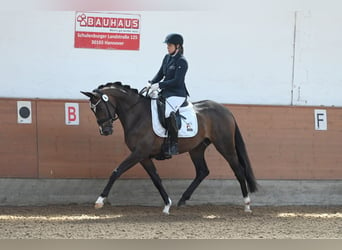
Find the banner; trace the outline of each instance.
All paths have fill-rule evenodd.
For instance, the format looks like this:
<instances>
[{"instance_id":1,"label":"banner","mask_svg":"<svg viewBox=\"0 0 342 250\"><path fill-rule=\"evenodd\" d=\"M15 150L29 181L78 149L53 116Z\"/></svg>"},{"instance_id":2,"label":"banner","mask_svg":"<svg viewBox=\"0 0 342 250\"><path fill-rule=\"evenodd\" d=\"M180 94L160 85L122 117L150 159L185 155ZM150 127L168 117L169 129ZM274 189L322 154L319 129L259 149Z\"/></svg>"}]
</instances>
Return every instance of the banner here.
<instances>
[{"instance_id":1,"label":"banner","mask_svg":"<svg viewBox=\"0 0 342 250\"><path fill-rule=\"evenodd\" d=\"M139 50L140 40L140 15L130 14L112 13L90 12L76 12L75 19L75 48L109 49L126 50Z\"/></svg>"}]
</instances>

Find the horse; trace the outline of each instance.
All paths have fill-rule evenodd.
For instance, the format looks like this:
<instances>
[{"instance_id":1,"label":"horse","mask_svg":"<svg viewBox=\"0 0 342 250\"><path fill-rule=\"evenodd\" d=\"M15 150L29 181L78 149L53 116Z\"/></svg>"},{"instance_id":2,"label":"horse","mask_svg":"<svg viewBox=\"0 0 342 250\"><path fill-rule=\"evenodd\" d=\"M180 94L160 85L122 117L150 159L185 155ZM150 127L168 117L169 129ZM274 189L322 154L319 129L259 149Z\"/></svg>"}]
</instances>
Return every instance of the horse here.
<instances>
[{"instance_id":1,"label":"horse","mask_svg":"<svg viewBox=\"0 0 342 250\"><path fill-rule=\"evenodd\" d=\"M164 188L153 161L159 154L165 138L158 137L153 131L151 119L151 98L141 92L119 82L114 82L101 85L91 92L80 92L89 98L90 107L96 118L100 134L106 136L113 134L113 122L118 118L123 126L125 142L131 152L129 156L113 171L105 187L95 203L95 209L102 208L107 197L115 181L125 172L137 164L140 163L148 174L161 196L165 205L163 212L168 215L172 202ZM196 113L198 124L198 132L194 137L188 138L179 138L178 143L179 154L189 152L192 161L196 169L196 173L195 177L189 186L182 195L177 205L184 206L200 183L209 175L209 170L204 157L205 151L211 142L229 164L233 171L240 185L244 203L244 208L245 212L252 212L250 205L251 201L249 194L257 191L258 187L249 159L244 141L236 121L232 113L225 107L221 104L208 100L193 102L193 107Z\"/></svg>"}]
</instances>

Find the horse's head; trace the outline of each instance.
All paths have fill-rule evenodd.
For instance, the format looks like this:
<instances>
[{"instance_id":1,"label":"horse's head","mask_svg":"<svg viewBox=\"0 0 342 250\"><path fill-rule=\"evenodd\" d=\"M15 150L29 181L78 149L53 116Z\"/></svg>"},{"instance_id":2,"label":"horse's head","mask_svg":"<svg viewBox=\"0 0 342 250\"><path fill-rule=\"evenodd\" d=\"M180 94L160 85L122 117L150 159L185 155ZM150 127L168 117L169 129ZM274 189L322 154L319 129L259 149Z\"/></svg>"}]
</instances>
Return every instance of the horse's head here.
<instances>
[{"instance_id":1,"label":"horse's head","mask_svg":"<svg viewBox=\"0 0 342 250\"><path fill-rule=\"evenodd\" d=\"M90 107L94 114L95 114L99 128L100 134L105 136L110 135L113 133L113 123L118 117L116 113L116 109L115 100L101 90L97 89L92 92L80 92L90 98L89 103L90 101Z\"/></svg>"}]
</instances>

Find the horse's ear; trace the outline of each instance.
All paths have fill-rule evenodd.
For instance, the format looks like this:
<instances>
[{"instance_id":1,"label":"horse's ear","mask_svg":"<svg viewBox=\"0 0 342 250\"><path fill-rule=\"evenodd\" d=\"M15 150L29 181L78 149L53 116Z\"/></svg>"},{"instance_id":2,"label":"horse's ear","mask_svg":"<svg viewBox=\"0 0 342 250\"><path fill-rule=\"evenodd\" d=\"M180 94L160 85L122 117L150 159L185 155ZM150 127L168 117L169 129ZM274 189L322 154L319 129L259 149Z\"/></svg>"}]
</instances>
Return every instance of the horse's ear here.
<instances>
[{"instance_id":1,"label":"horse's ear","mask_svg":"<svg viewBox=\"0 0 342 250\"><path fill-rule=\"evenodd\" d=\"M81 93L90 98L92 98L96 96L94 94L90 92L86 92L80 91Z\"/></svg>"}]
</instances>

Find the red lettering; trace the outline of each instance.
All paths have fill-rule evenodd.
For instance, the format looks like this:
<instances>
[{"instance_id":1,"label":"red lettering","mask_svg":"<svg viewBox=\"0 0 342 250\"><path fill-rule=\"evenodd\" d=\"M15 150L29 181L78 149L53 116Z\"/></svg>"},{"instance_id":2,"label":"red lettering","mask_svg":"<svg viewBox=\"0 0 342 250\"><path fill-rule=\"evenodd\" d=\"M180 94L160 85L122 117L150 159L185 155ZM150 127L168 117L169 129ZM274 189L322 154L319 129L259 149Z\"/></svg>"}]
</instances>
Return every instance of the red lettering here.
<instances>
[{"instance_id":1,"label":"red lettering","mask_svg":"<svg viewBox=\"0 0 342 250\"><path fill-rule=\"evenodd\" d=\"M76 109L75 107L70 107L69 105L68 110L68 121L73 122L74 120L75 122L77 118Z\"/></svg>"}]
</instances>

